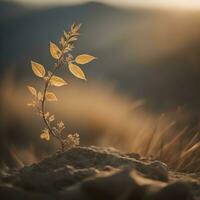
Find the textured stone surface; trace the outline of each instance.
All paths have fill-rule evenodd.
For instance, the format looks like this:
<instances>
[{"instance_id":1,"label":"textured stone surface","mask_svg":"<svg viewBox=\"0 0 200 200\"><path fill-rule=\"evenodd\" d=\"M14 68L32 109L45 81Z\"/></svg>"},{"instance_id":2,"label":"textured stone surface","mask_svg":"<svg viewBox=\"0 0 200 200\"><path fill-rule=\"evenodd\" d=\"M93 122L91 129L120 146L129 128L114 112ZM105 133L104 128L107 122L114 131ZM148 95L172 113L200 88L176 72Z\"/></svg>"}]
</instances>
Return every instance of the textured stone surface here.
<instances>
[{"instance_id":1,"label":"textured stone surface","mask_svg":"<svg viewBox=\"0 0 200 200\"><path fill-rule=\"evenodd\" d=\"M70 149L63 153L57 154L45 159L39 163L24 168L18 171L2 176L0 184L0 199L59 199L82 200L107 200L153 200L178 199L187 200L191 199L191 191L197 199L200 188L200 184L196 178L196 182L195 188L191 178L186 181L186 183L176 181L182 177L170 172L168 176L168 168L164 163L157 161L149 161L145 162L140 160L140 156L135 154L121 154L118 150L111 148L101 148L91 146L93 147L78 147Z\"/></svg>"}]
</instances>

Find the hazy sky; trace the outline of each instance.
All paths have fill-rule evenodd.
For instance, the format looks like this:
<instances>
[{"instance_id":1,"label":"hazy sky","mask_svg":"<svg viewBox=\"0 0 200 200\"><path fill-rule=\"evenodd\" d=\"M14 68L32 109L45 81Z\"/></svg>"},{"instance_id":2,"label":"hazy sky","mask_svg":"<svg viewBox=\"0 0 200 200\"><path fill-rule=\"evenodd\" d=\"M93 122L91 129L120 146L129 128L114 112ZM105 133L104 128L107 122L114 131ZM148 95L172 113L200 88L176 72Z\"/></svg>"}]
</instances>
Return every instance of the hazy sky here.
<instances>
[{"instance_id":1,"label":"hazy sky","mask_svg":"<svg viewBox=\"0 0 200 200\"><path fill-rule=\"evenodd\" d=\"M200 9L200 0L97 0L97 1L101 2L105 2L111 4L121 5L124 6L128 6L133 5L131 6L137 5L157 7L170 7L181 8L196 9ZM17 1L19 2L37 4L41 5L60 4L72 4L79 3L88 2L88 0L14 0L12 1Z\"/></svg>"}]
</instances>

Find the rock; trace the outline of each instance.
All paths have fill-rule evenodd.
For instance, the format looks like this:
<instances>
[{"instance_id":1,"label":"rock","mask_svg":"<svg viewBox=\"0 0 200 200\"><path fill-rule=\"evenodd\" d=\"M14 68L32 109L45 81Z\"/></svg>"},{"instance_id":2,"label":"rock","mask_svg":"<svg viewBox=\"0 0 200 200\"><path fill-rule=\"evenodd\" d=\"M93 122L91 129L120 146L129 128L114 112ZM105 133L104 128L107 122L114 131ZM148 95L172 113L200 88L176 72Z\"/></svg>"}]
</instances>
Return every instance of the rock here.
<instances>
[{"instance_id":1,"label":"rock","mask_svg":"<svg viewBox=\"0 0 200 200\"><path fill-rule=\"evenodd\" d=\"M0 199L3 200L36 200L34 199L41 200L47 199L50 200L54 200L57 198L48 194L38 193L34 191L25 191L19 188L4 184L1 184L0 187Z\"/></svg>"},{"instance_id":2,"label":"rock","mask_svg":"<svg viewBox=\"0 0 200 200\"><path fill-rule=\"evenodd\" d=\"M148 166L152 168L152 170L151 171L155 173L154 176L155 178L157 174L159 177L157 177L157 180L168 180L168 168L166 164L162 162L158 161L154 161L152 162L148 165ZM152 176L151 174L150 177Z\"/></svg>"},{"instance_id":3,"label":"rock","mask_svg":"<svg viewBox=\"0 0 200 200\"><path fill-rule=\"evenodd\" d=\"M134 158L138 160L140 160L140 155L137 153L129 153L125 155L129 157L131 158Z\"/></svg>"},{"instance_id":4,"label":"rock","mask_svg":"<svg viewBox=\"0 0 200 200\"><path fill-rule=\"evenodd\" d=\"M91 199L100 200L150 200L187 200L191 199L191 194L189 188L183 183L176 183L169 185L163 182L152 180L142 177L140 174L133 170L128 169L124 169L119 172L109 175L105 175L98 177L89 179L84 181L76 187L68 189L61 193L62 199L69 197L73 200L82 200L84 196L84 200L93 200Z\"/></svg>"},{"instance_id":5,"label":"rock","mask_svg":"<svg viewBox=\"0 0 200 200\"><path fill-rule=\"evenodd\" d=\"M107 199L112 200L160 200L181 198L183 200L190 198L190 189L187 184L174 182L174 180L168 183L168 169L166 165L159 161L154 161L150 160L146 162L137 159L122 153L115 149L111 148L93 147L75 147L70 149L65 152L54 155L41 161L40 163L25 167L14 173L7 174L1 177L0 192L0 199L52 199L89 200ZM199 194L196 190L194 194Z\"/></svg>"},{"instance_id":6,"label":"rock","mask_svg":"<svg viewBox=\"0 0 200 200\"><path fill-rule=\"evenodd\" d=\"M171 184L159 191L155 196L155 200L177 200L175 199L180 200L178 199L185 200L191 200L193 199L190 191L188 186L184 183L180 182L176 182L176 183Z\"/></svg>"}]
</instances>

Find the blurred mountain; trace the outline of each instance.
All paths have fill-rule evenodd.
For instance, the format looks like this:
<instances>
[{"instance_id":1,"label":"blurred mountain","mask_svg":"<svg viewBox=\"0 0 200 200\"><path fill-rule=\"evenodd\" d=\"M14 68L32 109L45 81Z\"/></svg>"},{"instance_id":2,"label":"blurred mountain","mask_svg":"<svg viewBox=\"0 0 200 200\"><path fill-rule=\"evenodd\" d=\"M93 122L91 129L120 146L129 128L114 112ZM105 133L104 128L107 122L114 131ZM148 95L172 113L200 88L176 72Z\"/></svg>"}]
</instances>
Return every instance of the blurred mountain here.
<instances>
[{"instance_id":1,"label":"blurred mountain","mask_svg":"<svg viewBox=\"0 0 200 200\"><path fill-rule=\"evenodd\" d=\"M77 48L74 54L89 53L98 57L98 62L95 63L86 70L89 78L92 77L97 80L108 80L114 82L119 89L123 91L127 91L131 94L137 97L146 99L150 107L163 110L185 105L191 108L200 108L200 38L200 13L189 11L177 11L145 9L140 8L128 9L122 9L98 3L90 3L73 6L68 6L38 9L31 9L15 4L6 4L5 2L0 4L0 16L7 20L0 20L0 67L1 77L8 69L12 69L16 74L22 78L31 74L30 67L30 61L31 59L47 65L52 64L52 59L49 54L49 41L58 42L63 30L68 29L73 22L82 23L82 34L80 39L77 43Z\"/></svg>"},{"instance_id":2,"label":"blurred mountain","mask_svg":"<svg viewBox=\"0 0 200 200\"><path fill-rule=\"evenodd\" d=\"M31 7L25 6L22 5L14 2L4 1L4 0L0 2L0 22L9 20L23 15L30 12L32 9Z\"/></svg>"}]
</instances>

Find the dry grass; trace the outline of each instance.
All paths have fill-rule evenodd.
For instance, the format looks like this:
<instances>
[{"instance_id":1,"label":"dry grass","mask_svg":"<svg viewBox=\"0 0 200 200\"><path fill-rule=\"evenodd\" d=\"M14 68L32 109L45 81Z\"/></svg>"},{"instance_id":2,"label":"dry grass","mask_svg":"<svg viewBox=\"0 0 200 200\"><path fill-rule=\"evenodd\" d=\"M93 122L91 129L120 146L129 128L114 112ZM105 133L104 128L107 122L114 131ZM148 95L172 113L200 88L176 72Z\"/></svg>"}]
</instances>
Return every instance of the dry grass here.
<instances>
[{"instance_id":1,"label":"dry grass","mask_svg":"<svg viewBox=\"0 0 200 200\"><path fill-rule=\"evenodd\" d=\"M115 88L111 85L100 83L89 82L92 84L81 85L74 83L69 87L63 88L56 93L61 101L48 108L56 112L57 118L63 118L70 126L66 125L69 132L77 128L81 136L81 144L86 145L113 146L127 152L135 152L139 153L143 156L150 156L154 159L158 159L167 163L170 168L180 171L193 172L200 171L200 134L189 126L189 119L187 114L183 110L179 109L175 111L159 115L147 112L145 109L144 101L137 101L130 98L123 94L119 94ZM28 93L24 86L17 86L10 78L6 78L0 86L0 93L3 94L1 101L0 115L3 120L1 134L1 160L9 166L9 159L5 156L10 156L10 158L15 160L20 165L29 164L41 159L46 154L51 152L51 148L47 147L46 142L39 140L39 130L41 126L37 120L37 117L33 116L31 111L25 106L29 98ZM52 150L58 144L51 143Z\"/></svg>"}]
</instances>

